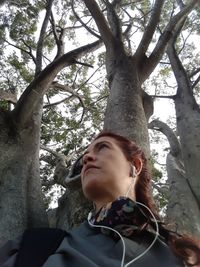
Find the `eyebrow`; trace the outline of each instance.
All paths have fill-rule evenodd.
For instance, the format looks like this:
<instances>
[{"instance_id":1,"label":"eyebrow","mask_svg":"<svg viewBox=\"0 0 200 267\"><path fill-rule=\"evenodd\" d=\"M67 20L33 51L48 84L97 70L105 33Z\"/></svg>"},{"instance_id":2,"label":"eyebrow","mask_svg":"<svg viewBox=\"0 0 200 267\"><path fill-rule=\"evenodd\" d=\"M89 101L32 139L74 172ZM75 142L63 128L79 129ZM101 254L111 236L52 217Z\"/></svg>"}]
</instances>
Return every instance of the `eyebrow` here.
<instances>
[{"instance_id":1,"label":"eyebrow","mask_svg":"<svg viewBox=\"0 0 200 267\"><path fill-rule=\"evenodd\" d=\"M111 142L107 141L101 141L97 143L94 145L94 149L95 148L99 145L103 143L107 143L107 144L111 145ZM87 150L83 153L83 156L88 153L90 152Z\"/></svg>"}]
</instances>

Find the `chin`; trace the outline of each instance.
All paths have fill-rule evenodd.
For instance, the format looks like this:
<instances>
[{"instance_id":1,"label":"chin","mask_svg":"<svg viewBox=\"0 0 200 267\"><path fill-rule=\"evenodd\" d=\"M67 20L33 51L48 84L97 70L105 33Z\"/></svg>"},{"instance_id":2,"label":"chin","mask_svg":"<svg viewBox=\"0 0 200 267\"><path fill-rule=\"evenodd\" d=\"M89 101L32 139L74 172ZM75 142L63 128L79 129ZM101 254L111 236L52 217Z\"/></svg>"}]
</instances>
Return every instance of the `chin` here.
<instances>
[{"instance_id":1,"label":"chin","mask_svg":"<svg viewBox=\"0 0 200 267\"><path fill-rule=\"evenodd\" d=\"M93 179L82 185L83 192L86 198L90 200L94 200L95 199L99 196L102 195L103 190L104 192L104 188L103 184L98 182L97 180Z\"/></svg>"}]
</instances>

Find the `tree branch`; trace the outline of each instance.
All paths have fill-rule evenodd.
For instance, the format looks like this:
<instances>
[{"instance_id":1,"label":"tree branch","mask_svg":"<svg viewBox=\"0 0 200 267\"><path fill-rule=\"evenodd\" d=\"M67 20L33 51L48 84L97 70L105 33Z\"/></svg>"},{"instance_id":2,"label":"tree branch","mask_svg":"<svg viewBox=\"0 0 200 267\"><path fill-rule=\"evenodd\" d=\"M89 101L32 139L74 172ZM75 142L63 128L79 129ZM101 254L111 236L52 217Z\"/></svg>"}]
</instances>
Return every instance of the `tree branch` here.
<instances>
[{"instance_id":1,"label":"tree branch","mask_svg":"<svg viewBox=\"0 0 200 267\"><path fill-rule=\"evenodd\" d=\"M65 102L66 101L70 99L68 98L72 98L68 96L68 97L65 98L59 101L52 103L47 104L42 107L44 108L48 108L54 106L56 106L60 104Z\"/></svg>"},{"instance_id":2,"label":"tree branch","mask_svg":"<svg viewBox=\"0 0 200 267\"><path fill-rule=\"evenodd\" d=\"M182 54L181 53L184 49L186 45L187 39L189 38L193 31L193 26L190 32L189 32L186 38L183 38L183 36L181 32L181 36L183 40L183 43L181 48L179 49L178 54Z\"/></svg>"},{"instance_id":3,"label":"tree branch","mask_svg":"<svg viewBox=\"0 0 200 267\"><path fill-rule=\"evenodd\" d=\"M184 8L185 6L185 5L182 0L176 0L176 1L180 8Z\"/></svg>"},{"instance_id":4,"label":"tree branch","mask_svg":"<svg viewBox=\"0 0 200 267\"><path fill-rule=\"evenodd\" d=\"M71 5L73 13L76 18L87 31L91 33L91 34L99 39L101 39L101 36L97 34L92 30L91 29L91 28L87 26L87 23L86 25L80 17L79 17L74 8L74 0L71 0Z\"/></svg>"},{"instance_id":5,"label":"tree branch","mask_svg":"<svg viewBox=\"0 0 200 267\"><path fill-rule=\"evenodd\" d=\"M55 59L56 59L63 55L64 54L64 50L65 46L64 39L67 29L68 28L64 28L60 27L59 28L60 33L58 35L58 29L57 31L56 26L53 14L51 11L50 23L51 22L53 33L57 47L57 53L55 57Z\"/></svg>"},{"instance_id":6,"label":"tree branch","mask_svg":"<svg viewBox=\"0 0 200 267\"><path fill-rule=\"evenodd\" d=\"M159 193L164 195L167 196L168 196L169 192L169 187L164 184L160 186L156 183L153 181L152 184L153 188L155 188Z\"/></svg>"},{"instance_id":7,"label":"tree branch","mask_svg":"<svg viewBox=\"0 0 200 267\"><path fill-rule=\"evenodd\" d=\"M53 12L51 11L50 21L52 28L53 33L55 41L57 45L59 44L59 40L56 28L55 20L54 19Z\"/></svg>"},{"instance_id":8,"label":"tree branch","mask_svg":"<svg viewBox=\"0 0 200 267\"><path fill-rule=\"evenodd\" d=\"M85 107L82 97L80 95L67 85L63 85L58 83L59 82L53 82L52 84L55 89L61 90L69 93L78 98L83 108L85 108ZM65 100L67 99L63 100L50 104L44 106L45 108L51 106L59 104L65 101L67 101Z\"/></svg>"},{"instance_id":9,"label":"tree branch","mask_svg":"<svg viewBox=\"0 0 200 267\"><path fill-rule=\"evenodd\" d=\"M42 68L42 64L43 46L44 40L48 23L51 13L52 5L54 0L48 0L47 2L46 13L41 29L39 39L37 44L36 57L36 69L35 74L36 76L41 72Z\"/></svg>"},{"instance_id":10,"label":"tree branch","mask_svg":"<svg viewBox=\"0 0 200 267\"><path fill-rule=\"evenodd\" d=\"M78 61L76 59L75 63L80 65L92 68L94 67L90 64L84 62Z\"/></svg>"},{"instance_id":11,"label":"tree branch","mask_svg":"<svg viewBox=\"0 0 200 267\"><path fill-rule=\"evenodd\" d=\"M79 99L80 103L82 106L83 110L82 115L80 121L81 124L83 117L85 113L85 109L86 109L84 102L81 96L71 88L67 85L63 85L56 82L53 82L53 84L54 88L60 90L71 93L71 94ZM64 102L70 98L68 97L66 98L61 100L57 102L49 104L44 106L44 108L46 108L60 104Z\"/></svg>"},{"instance_id":12,"label":"tree branch","mask_svg":"<svg viewBox=\"0 0 200 267\"><path fill-rule=\"evenodd\" d=\"M117 15L115 10L116 6L120 4L121 0L114 0L113 3L111 3L107 0L104 0L105 4L106 2L107 12L107 17L111 31L113 35L116 39L116 40L121 41L122 39L122 32L120 22L121 24L119 17Z\"/></svg>"},{"instance_id":13,"label":"tree branch","mask_svg":"<svg viewBox=\"0 0 200 267\"><path fill-rule=\"evenodd\" d=\"M28 54L32 59L35 64L36 64L36 59L33 55L31 51L30 52L22 48L21 47L11 43L5 39L3 38L2 37L3 41L4 41L8 44L18 49L23 52ZM21 40L24 42L24 41L22 38ZM30 50L30 47L29 48Z\"/></svg>"},{"instance_id":14,"label":"tree branch","mask_svg":"<svg viewBox=\"0 0 200 267\"><path fill-rule=\"evenodd\" d=\"M56 184L58 183L53 179L52 180L48 180L44 181L44 179L41 183L42 186L50 188L51 187ZM62 186L64 186L63 183Z\"/></svg>"},{"instance_id":15,"label":"tree branch","mask_svg":"<svg viewBox=\"0 0 200 267\"><path fill-rule=\"evenodd\" d=\"M178 86L177 91L177 95L183 99L187 99L187 105L191 105L194 110L195 106L198 110L199 108L194 97L192 89L192 85L187 74L185 69L178 55L175 47L175 43L179 34L180 34L182 28L185 21L184 19L177 27L177 31L176 32L170 41L168 46L167 49L167 54L169 58L174 75Z\"/></svg>"},{"instance_id":16,"label":"tree branch","mask_svg":"<svg viewBox=\"0 0 200 267\"><path fill-rule=\"evenodd\" d=\"M159 131L163 133L167 138L170 145L170 151L171 153L174 157L181 156L181 147L179 141L177 137L170 127L167 124L156 119L156 120L151 121L148 125L149 130L150 129Z\"/></svg>"},{"instance_id":17,"label":"tree branch","mask_svg":"<svg viewBox=\"0 0 200 267\"><path fill-rule=\"evenodd\" d=\"M146 52L152 39L153 35L155 32L157 26L160 19L161 12L163 7L164 3L165 0L156 0L155 4L154 5L152 13L145 31L143 35L139 45L135 53L135 57L141 58Z\"/></svg>"},{"instance_id":18,"label":"tree branch","mask_svg":"<svg viewBox=\"0 0 200 267\"><path fill-rule=\"evenodd\" d=\"M149 95L153 98L159 98L172 99L174 100L176 96L177 95L168 95L170 96L164 95Z\"/></svg>"},{"instance_id":19,"label":"tree branch","mask_svg":"<svg viewBox=\"0 0 200 267\"><path fill-rule=\"evenodd\" d=\"M113 42L113 35L103 14L100 9L95 0L84 0L84 2L91 14L96 23L102 38L105 45L107 49L108 49Z\"/></svg>"},{"instance_id":20,"label":"tree branch","mask_svg":"<svg viewBox=\"0 0 200 267\"><path fill-rule=\"evenodd\" d=\"M40 147L41 149L46 151L53 155L55 158L59 159L63 157L63 155L47 147L42 144L40 144Z\"/></svg>"},{"instance_id":21,"label":"tree branch","mask_svg":"<svg viewBox=\"0 0 200 267\"><path fill-rule=\"evenodd\" d=\"M30 45L28 45L24 39L21 39L21 40L24 44L29 50L29 52L27 52L30 56L35 64L36 64L36 59L32 52L32 49Z\"/></svg>"},{"instance_id":22,"label":"tree branch","mask_svg":"<svg viewBox=\"0 0 200 267\"><path fill-rule=\"evenodd\" d=\"M176 33L177 27L181 22L185 20L188 14L192 11L199 0L192 0L192 1L173 17L172 17L161 36L160 37L154 49L149 58L146 58L146 60L141 61L141 73L140 78L142 82L145 81L155 68L159 62L163 55L166 50L167 46L169 42L173 37L174 34Z\"/></svg>"},{"instance_id":23,"label":"tree branch","mask_svg":"<svg viewBox=\"0 0 200 267\"><path fill-rule=\"evenodd\" d=\"M85 81L78 87L77 92L86 84L87 84L90 79L95 75L95 73L99 71L99 69L103 66L101 65L88 77L89 78Z\"/></svg>"},{"instance_id":24,"label":"tree branch","mask_svg":"<svg viewBox=\"0 0 200 267\"><path fill-rule=\"evenodd\" d=\"M75 63L76 60L87 53L94 51L102 45L102 41L100 40L90 44L80 47L72 51L65 54L50 64L43 70L41 72L26 89L21 96L15 108L12 112L16 120L19 124L24 125L31 117L37 104L41 101L41 99L46 91L52 83L52 82L60 70Z\"/></svg>"},{"instance_id":25,"label":"tree branch","mask_svg":"<svg viewBox=\"0 0 200 267\"><path fill-rule=\"evenodd\" d=\"M192 85L192 89L193 88L199 83L200 79L200 74L198 77Z\"/></svg>"},{"instance_id":26,"label":"tree branch","mask_svg":"<svg viewBox=\"0 0 200 267\"><path fill-rule=\"evenodd\" d=\"M55 58L57 57L60 44L59 43L59 38L57 32L56 26L53 14L52 10L51 13L51 15L49 19L52 27L52 30L54 37L57 47L57 54Z\"/></svg>"},{"instance_id":27,"label":"tree branch","mask_svg":"<svg viewBox=\"0 0 200 267\"><path fill-rule=\"evenodd\" d=\"M189 78L191 78L200 72L200 67L198 68L193 71L192 72L191 74L190 72Z\"/></svg>"},{"instance_id":28,"label":"tree branch","mask_svg":"<svg viewBox=\"0 0 200 267\"><path fill-rule=\"evenodd\" d=\"M70 156L66 157L65 155L58 153L42 145L40 147L45 150L47 151L56 157L56 167L54 171L54 175L53 177L54 183L53 182L52 180L52 186L55 182L58 184L59 184L65 187L66 187L65 183L65 179L67 176L69 172L68 168L67 170L67 164L65 163L70 161L72 156Z\"/></svg>"},{"instance_id":29,"label":"tree branch","mask_svg":"<svg viewBox=\"0 0 200 267\"><path fill-rule=\"evenodd\" d=\"M17 99L16 94L15 94L11 92L0 89L0 101L1 99L7 101L8 101L15 105L17 103Z\"/></svg>"}]
</instances>

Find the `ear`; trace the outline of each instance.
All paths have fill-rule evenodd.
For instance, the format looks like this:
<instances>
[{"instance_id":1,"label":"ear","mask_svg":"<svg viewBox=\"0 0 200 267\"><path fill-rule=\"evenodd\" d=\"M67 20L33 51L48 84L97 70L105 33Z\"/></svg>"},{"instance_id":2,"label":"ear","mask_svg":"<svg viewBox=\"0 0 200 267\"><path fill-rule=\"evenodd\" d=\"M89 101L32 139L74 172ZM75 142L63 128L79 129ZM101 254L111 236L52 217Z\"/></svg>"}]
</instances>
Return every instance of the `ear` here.
<instances>
[{"instance_id":1,"label":"ear","mask_svg":"<svg viewBox=\"0 0 200 267\"><path fill-rule=\"evenodd\" d=\"M134 165L136 169L136 173L138 177L139 173L140 175L143 165L142 159L138 157L137 157L133 159L133 165Z\"/></svg>"}]
</instances>

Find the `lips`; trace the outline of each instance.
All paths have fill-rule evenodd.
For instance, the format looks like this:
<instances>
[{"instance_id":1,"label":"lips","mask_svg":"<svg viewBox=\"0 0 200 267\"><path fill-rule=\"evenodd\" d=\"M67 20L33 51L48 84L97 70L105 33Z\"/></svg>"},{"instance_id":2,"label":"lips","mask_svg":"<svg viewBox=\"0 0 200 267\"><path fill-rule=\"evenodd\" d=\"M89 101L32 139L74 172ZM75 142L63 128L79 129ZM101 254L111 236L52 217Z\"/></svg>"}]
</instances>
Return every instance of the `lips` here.
<instances>
[{"instance_id":1,"label":"lips","mask_svg":"<svg viewBox=\"0 0 200 267\"><path fill-rule=\"evenodd\" d=\"M86 166L84 171L84 175L86 171L92 168L94 168L98 169L100 168L94 165L90 165L90 164Z\"/></svg>"}]
</instances>

